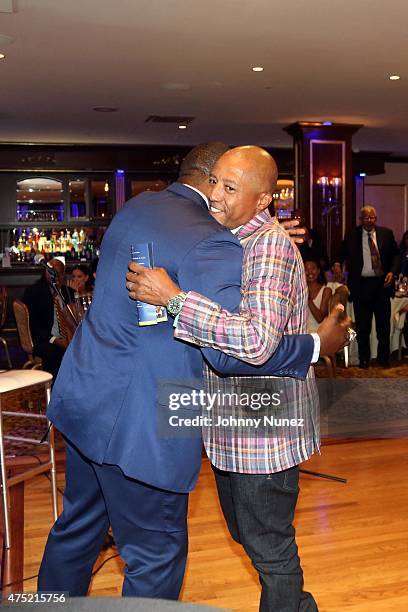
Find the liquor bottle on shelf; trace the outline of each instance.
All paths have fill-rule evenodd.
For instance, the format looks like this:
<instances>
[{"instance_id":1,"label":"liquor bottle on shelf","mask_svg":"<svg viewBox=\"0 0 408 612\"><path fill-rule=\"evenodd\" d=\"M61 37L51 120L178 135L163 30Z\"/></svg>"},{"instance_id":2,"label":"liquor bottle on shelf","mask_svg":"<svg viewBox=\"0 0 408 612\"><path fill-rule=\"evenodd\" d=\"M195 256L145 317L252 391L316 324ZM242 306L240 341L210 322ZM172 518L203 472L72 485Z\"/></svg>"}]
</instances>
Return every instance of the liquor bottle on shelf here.
<instances>
[{"instance_id":1,"label":"liquor bottle on shelf","mask_svg":"<svg viewBox=\"0 0 408 612\"><path fill-rule=\"evenodd\" d=\"M38 252L42 253L44 251L45 253L45 250L47 239L45 234L43 230L42 232L41 230L37 246L38 250Z\"/></svg>"},{"instance_id":2,"label":"liquor bottle on shelf","mask_svg":"<svg viewBox=\"0 0 408 612\"><path fill-rule=\"evenodd\" d=\"M72 248L74 249L75 253L78 253L79 236L78 232L76 228L75 227L72 236Z\"/></svg>"},{"instance_id":3,"label":"liquor bottle on shelf","mask_svg":"<svg viewBox=\"0 0 408 612\"><path fill-rule=\"evenodd\" d=\"M69 229L67 229L66 232L65 240L66 244L66 251L71 251L72 245L72 241L71 234Z\"/></svg>"},{"instance_id":4,"label":"liquor bottle on shelf","mask_svg":"<svg viewBox=\"0 0 408 612\"><path fill-rule=\"evenodd\" d=\"M64 230L62 230L61 229L60 234L58 241L58 251L63 255L64 255L67 249L66 248L66 243Z\"/></svg>"},{"instance_id":5,"label":"liquor bottle on shelf","mask_svg":"<svg viewBox=\"0 0 408 612\"><path fill-rule=\"evenodd\" d=\"M79 233L79 244L82 244L84 246L86 239L86 234L82 227Z\"/></svg>"}]
</instances>

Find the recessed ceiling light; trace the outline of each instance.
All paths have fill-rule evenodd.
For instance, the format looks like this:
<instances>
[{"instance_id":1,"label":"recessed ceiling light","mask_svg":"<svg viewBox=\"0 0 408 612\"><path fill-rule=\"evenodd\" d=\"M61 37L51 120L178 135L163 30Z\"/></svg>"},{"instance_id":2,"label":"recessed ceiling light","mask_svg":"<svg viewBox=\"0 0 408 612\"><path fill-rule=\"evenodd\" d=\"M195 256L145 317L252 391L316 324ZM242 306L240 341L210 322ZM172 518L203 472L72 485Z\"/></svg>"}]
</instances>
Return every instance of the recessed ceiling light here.
<instances>
[{"instance_id":1,"label":"recessed ceiling light","mask_svg":"<svg viewBox=\"0 0 408 612\"><path fill-rule=\"evenodd\" d=\"M388 78L393 81L400 80L401 77L398 75L392 75Z\"/></svg>"},{"instance_id":2,"label":"recessed ceiling light","mask_svg":"<svg viewBox=\"0 0 408 612\"><path fill-rule=\"evenodd\" d=\"M187 127L187 125L183 124L181 124L177 127L180 129L186 129Z\"/></svg>"},{"instance_id":3,"label":"recessed ceiling light","mask_svg":"<svg viewBox=\"0 0 408 612\"><path fill-rule=\"evenodd\" d=\"M180 91L186 91L190 89L190 85L186 83L164 83L163 85L162 83L162 88L169 90Z\"/></svg>"},{"instance_id":4,"label":"recessed ceiling light","mask_svg":"<svg viewBox=\"0 0 408 612\"><path fill-rule=\"evenodd\" d=\"M332 122L330 121L324 121L323 124L325 126L332 126Z\"/></svg>"},{"instance_id":5,"label":"recessed ceiling light","mask_svg":"<svg viewBox=\"0 0 408 612\"><path fill-rule=\"evenodd\" d=\"M257 72L261 72L265 69L261 66L254 66L253 68L252 66L252 71Z\"/></svg>"},{"instance_id":6,"label":"recessed ceiling light","mask_svg":"<svg viewBox=\"0 0 408 612\"><path fill-rule=\"evenodd\" d=\"M0 59L5 59L5 57L6 57L4 53L0 53Z\"/></svg>"},{"instance_id":7,"label":"recessed ceiling light","mask_svg":"<svg viewBox=\"0 0 408 612\"><path fill-rule=\"evenodd\" d=\"M93 111L105 113L116 112L118 111L118 108L112 107L103 106L93 107Z\"/></svg>"}]
</instances>

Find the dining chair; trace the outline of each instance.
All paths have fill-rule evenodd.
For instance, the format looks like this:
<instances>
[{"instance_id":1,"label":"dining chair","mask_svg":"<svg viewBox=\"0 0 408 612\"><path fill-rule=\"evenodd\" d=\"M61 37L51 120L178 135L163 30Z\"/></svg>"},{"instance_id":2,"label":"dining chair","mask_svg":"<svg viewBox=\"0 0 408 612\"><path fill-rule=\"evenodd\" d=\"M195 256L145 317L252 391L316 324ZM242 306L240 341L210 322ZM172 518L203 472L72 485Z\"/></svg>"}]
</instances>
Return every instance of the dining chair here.
<instances>
[{"instance_id":1,"label":"dining chair","mask_svg":"<svg viewBox=\"0 0 408 612\"><path fill-rule=\"evenodd\" d=\"M61 300L54 292L53 296L53 300L57 316L58 323L60 332L60 336L65 340L67 347L74 335L77 327L76 319L72 313L72 310L68 311L67 312L68 306L62 305Z\"/></svg>"},{"instance_id":2,"label":"dining chair","mask_svg":"<svg viewBox=\"0 0 408 612\"><path fill-rule=\"evenodd\" d=\"M2 330L5 324L7 316L8 294L7 286L0 286L0 331ZM9 369L13 368L6 339L4 337L0 337L0 341L4 348L5 353L8 366Z\"/></svg>"},{"instance_id":3,"label":"dining chair","mask_svg":"<svg viewBox=\"0 0 408 612\"><path fill-rule=\"evenodd\" d=\"M42 368L42 359L33 355L34 349L30 328L29 317L29 312L27 307L21 300L14 300L13 305L13 310L16 321L21 348L26 352L28 359L21 368L24 369L32 369L36 370Z\"/></svg>"}]
</instances>

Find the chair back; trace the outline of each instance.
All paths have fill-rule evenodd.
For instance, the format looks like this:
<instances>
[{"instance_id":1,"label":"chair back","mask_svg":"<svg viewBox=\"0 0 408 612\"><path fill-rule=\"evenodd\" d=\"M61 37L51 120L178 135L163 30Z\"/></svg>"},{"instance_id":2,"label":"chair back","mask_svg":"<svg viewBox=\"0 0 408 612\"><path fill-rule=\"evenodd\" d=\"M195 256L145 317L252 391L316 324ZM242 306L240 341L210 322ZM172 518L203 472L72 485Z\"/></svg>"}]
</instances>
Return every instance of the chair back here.
<instances>
[{"instance_id":1,"label":"chair back","mask_svg":"<svg viewBox=\"0 0 408 612\"><path fill-rule=\"evenodd\" d=\"M30 329L29 320L29 312L27 307L22 301L18 300L14 300L13 305L13 310L16 321L18 333L20 341L21 346L26 353L31 357L33 353L33 342Z\"/></svg>"},{"instance_id":2,"label":"chair back","mask_svg":"<svg viewBox=\"0 0 408 612\"><path fill-rule=\"evenodd\" d=\"M7 315L8 296L8 292L7 287L3 286L0 286L0 330L2 329L6 321Z\"/></svg>"},{"instance_id":3,"label":"chair back","mask_svg":"<svg viewBox=\"0 0 408 612\"><path fill-rule=\"evenodd\" d=\"M54 293L53 296L54 305L55 305L58 323L61 337L65 340L67 345L69 344L72 339L75 332L77 326L69 312L67 312L67 306L65 305L63 306L59 297Z\"/></svg>"}]
</instances>

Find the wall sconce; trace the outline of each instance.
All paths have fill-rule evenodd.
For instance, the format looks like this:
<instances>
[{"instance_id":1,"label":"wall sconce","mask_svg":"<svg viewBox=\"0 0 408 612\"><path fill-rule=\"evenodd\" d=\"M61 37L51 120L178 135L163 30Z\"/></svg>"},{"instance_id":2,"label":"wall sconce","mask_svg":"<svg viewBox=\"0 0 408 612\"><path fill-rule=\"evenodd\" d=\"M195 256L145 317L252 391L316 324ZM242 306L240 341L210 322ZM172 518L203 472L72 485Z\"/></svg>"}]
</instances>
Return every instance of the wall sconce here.
<instances>
[{"instance_id":1,"label":"wall sconce","mask_svg":"<svg viewBox=\"0 0 408 612\"><path fill-rule=\"evenodd\" d=\"M319 188L319 200L324 203L327 201L328 194L329 188L329 178L326 176L322 176L317 179L317 184Z\"/></svg>"},{"instance_id":2,"label":"wall sconce","mask_svg":"<svg viewBox=\"0 0 408 612\"><path fill-rule=\"evenodd\" d=\"M339 201L340 190L342 185L342 179L339 177L332 177L329 182L333 192L334 198L333 198L335 203L338 203Z\"/></svg>"},{"instance_id":3,"label":"wall sconce","mask_svg":"<svg viewBox=\"0 0 408 612\"><path fill-rule=\"evenodd\" d=\"M317 193L321 211L324 223L328 229L329 226L329 218L333 218L335 225L339 225L340 221L341 197L342 181L341 177L331 177L324 176L317 178L316 183L318 188ZM327 235L327 241L331 238Z\"/></svg>"},{"instance_id":4,"label":"wall sconce","mask_svg":"<svg viewBox=\"0 0 408 612\"><path fill-rule=\"evenodd\" d=\"M323 176L318 178L316 182L318 186L319 190L319 199L322 203L335 204L339 203L342 180L340 177L331 177Z\"/></svg>"}]
</instances>

